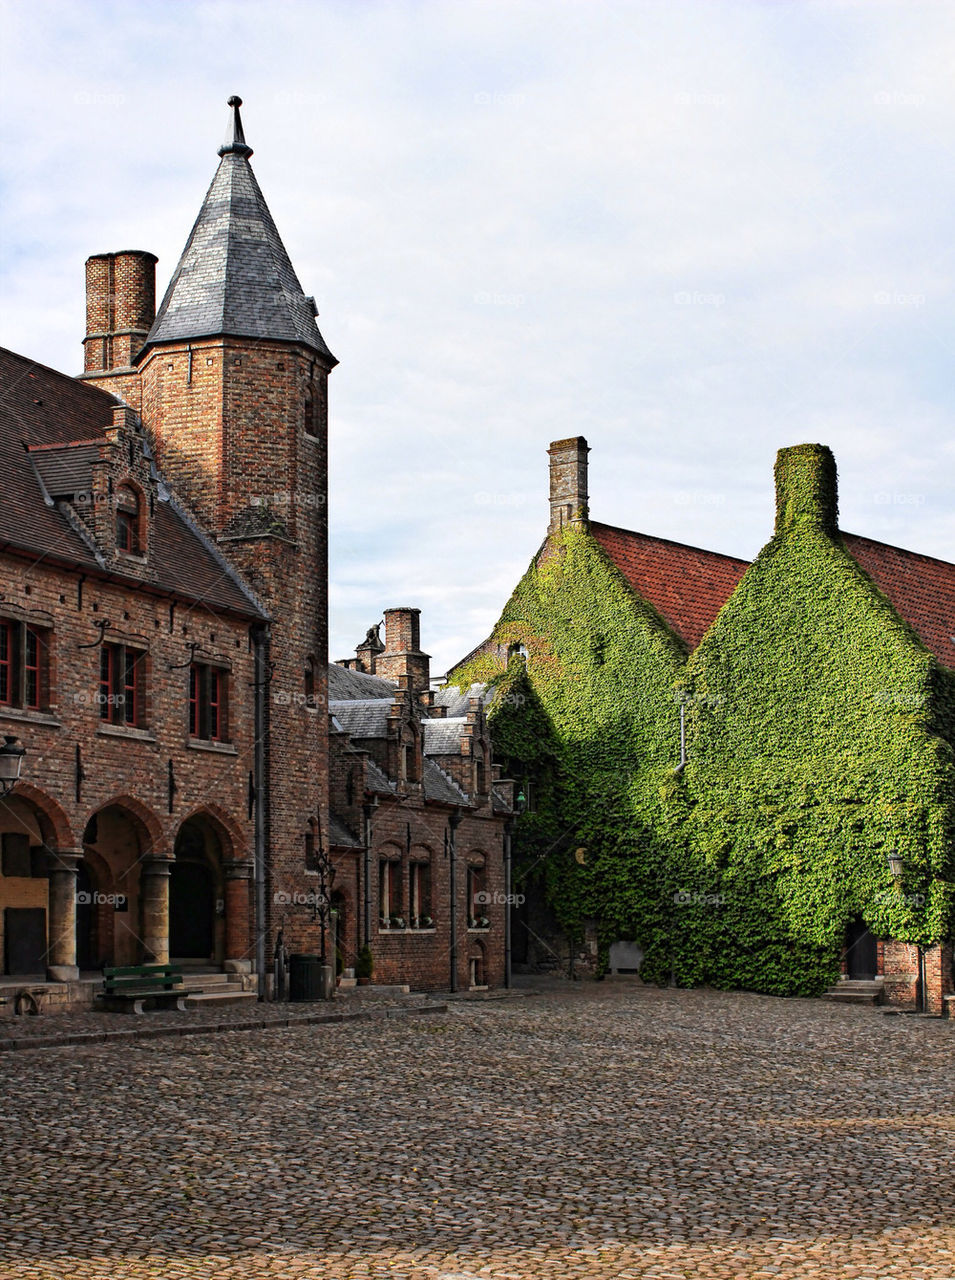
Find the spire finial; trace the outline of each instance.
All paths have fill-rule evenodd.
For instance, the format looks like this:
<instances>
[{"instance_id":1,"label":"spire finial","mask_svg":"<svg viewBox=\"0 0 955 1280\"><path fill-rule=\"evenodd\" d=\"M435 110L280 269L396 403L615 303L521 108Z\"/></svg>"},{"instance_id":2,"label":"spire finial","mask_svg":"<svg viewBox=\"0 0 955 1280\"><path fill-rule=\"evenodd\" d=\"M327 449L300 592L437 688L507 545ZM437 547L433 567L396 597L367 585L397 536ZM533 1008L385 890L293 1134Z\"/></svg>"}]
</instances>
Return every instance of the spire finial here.
<instances>
[{"instance_id":1,"label":"spire finial","mask_svg":"<svg viewBox=\"0 0 955 1280\"><path fill-rule=\"evenodd\" d=\"M225 143L217 150L220 157L229 154L234 154L247 158L253 154L253 149L246 144L239 109L242 104L242 99L236 95L232 95L228 100L228 105L233 112Z\"/></svg>"}]
</instances>

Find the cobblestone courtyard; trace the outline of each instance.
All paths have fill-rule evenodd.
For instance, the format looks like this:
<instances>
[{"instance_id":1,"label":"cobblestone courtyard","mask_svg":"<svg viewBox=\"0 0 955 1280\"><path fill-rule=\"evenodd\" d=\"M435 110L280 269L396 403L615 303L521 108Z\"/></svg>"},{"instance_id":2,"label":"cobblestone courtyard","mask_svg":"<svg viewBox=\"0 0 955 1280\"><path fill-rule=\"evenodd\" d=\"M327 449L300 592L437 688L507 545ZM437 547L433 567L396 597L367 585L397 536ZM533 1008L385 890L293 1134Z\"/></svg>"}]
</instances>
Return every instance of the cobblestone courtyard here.
<instances>
[{"instance_id":1,"label":"cobblestone courtyard","mask_svg":"<svg viewBox=\"0 0 955 1280\"><path fill-rule=\"evenodd\" d=\"M523 1000L460 1003L434 1016L5 1053L0 1058L1 1276L70 1280L170 1277L303 1278L390 1277L465 1280L480 1276L601 1280L629 1277L889 1277L929 1280L955 1277L955 1037L949 1024L815 1002L601 984L542 991Z\"/></svg>"}]
</instances>

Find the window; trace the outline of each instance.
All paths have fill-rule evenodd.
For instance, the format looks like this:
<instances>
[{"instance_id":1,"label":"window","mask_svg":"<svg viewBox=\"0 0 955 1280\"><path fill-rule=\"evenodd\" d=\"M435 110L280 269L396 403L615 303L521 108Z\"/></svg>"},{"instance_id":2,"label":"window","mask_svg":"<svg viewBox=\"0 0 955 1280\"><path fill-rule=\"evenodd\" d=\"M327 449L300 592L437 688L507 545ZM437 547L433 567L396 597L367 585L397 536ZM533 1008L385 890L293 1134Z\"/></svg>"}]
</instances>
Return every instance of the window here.
<instances>
[{"instance_id":1,"label":"window","mask_svg":"<svg viewBox=\"0 0 955 1280\"><path fill-rule=\"evenodd\" d=\"M313 709L317 707L316 692L316 685L315 662L314 657L310 655L306 658L304 672L304 685L305 703L306 707Z\"/></svg>"},{"instance_id":2,"label":"window","mask_svg":"<svg viewBox=\"0 0 955 1280\"><path fill-rule=\"evenodd\" d=\"M189 672L189 735L193 738L214 741L226 741L228 736L227 708L227 688L228 674L225 670L205 664L193 663Z\"/></svg>"},{"instance_id":3,"label":"window","mask_svg":"<svg viewBox=\"0 0 955 1280\"><path fill-rule=\"evenodd\" d=\"M39 711L48 705L49 631L12 620L0 620L0 705Z\"/></svg>"},{"instance_id":4,"label":"window","mask_svg":"<svg viewBox=\"0 0 955 1280\"><path fill-rule=\"evenodd\" d=\"M409 922L412 928L430 928L434 925L431 917L430 864L426 862L411 862L409 869Z\"/></svg>"},{"instance_id":5,"label":"window","mask_svg":"<svg viewBox=\"0 0 955 1280\"><path fill-rule=\"evenodd\" d=\"M123 484L118 487L116 494L116 544L118 550L130 554L140 554L142 550L142 540L140 536L140 500L137 492L131 485Z\"/></svg>"},{"instance_id":6,"label":"window","mask_svg":"<svg viewBox=\"0 0 955 1280\"><path fill-rule=\"evenodd\" d=\"M486 890L486 882L485 869L483 863L468 866L467 877L468 927L473 928L485 928L489 926L488 911L489 896Z\"/></svg>"},{"instance_id":7,"label":"window","mask_svg":"<svg viewBox=\"0 0 955 1280\"><path fill-rule=\"evenodd\" d=\"M145 652L117 644L104 644L101 649L99 702L100 718L107 723L125 725L132 727L145 727Z\"/></svg>"},{"instance_id":8,"label":"window","mask_svg":"<svg viewBox=\"0 0 955 1280\"><path fill-rule=\"evenodd\" d=\"M382 927L405 928L405 922L401 912L401 865L399 860L381 859L379 870L379 905L380 923Z\"/></svg>"}]
</instances>

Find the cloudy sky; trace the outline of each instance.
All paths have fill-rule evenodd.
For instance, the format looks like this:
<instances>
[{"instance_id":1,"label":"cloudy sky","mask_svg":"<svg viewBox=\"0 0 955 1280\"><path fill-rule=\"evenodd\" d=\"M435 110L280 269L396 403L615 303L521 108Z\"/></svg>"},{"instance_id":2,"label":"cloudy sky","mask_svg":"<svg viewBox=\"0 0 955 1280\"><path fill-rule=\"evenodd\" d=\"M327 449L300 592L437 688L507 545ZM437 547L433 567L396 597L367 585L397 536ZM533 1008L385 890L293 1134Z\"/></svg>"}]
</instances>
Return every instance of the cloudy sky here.
<instances>
[{"instance_id":1,"label":"cloudy sky","mask_svg":"<svg viewBox=\"0 0 955 1280\"><path fill-rule=\"evenodd\" d=\"M91 253L135 247L155 251L163 290L215 169L231 92L240 94L254 168L306 292L317 295L322 333L340 361L330 393L331 657L345 656L389 605L419 605L423 640L440 672L485 636L547 527L547 442L580 433L591 443L591 512L599 520L750 558L772 531L772 466L776 448L810 440L831 445L840 467L842 527L938 557L955 559L955 382L952 377L955 274L955 7L952 3L498 2L279 3L64 3L5 3L2 79L2 343L68 373L81 369L84 259Z\"/></svg>"}]
</instances>

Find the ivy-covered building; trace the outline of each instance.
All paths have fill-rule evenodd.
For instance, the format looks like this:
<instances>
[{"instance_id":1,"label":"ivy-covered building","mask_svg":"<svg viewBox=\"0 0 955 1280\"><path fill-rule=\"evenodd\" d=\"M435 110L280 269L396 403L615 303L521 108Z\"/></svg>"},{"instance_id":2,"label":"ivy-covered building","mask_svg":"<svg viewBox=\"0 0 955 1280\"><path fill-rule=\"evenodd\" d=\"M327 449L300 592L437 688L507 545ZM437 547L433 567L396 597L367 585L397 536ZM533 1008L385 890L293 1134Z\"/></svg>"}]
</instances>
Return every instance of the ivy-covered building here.
<instances>
[{"instance_id":1,"label":"ivy-covered building","mask_svg":"<svg viewBox=\"0 0 955 1280\"><path fill-rule=\"evenodd\" d=\"M806 995L851 989L879 999L941 1011L953 989L952 944L955 897L955 565L838 530L835 461L824 445L804 445L780 451L776 471L778 508L774 536L752 564L589 519L586 440L574 437L551 445L549 532L488 638L452 671L453 684L488 687L495 754L508 776L523 778L528 807L517 832L515 890L528 900L515 922L515 958L530 937L529 962L551 949L562 962L613 962L615 943L629 942L628 963L648 979Z\"/></svg>"}]
</instances>

